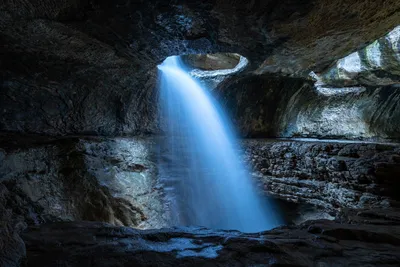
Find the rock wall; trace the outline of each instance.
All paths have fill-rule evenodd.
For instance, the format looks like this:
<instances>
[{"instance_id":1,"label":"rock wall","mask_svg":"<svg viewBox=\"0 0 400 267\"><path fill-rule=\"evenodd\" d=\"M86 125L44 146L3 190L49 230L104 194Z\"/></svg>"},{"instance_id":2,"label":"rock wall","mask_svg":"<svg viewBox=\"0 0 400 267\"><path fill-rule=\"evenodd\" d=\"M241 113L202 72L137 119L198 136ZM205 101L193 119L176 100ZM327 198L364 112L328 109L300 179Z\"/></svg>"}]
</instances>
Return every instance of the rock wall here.
<instances>
[{"instance_id":1,"label":"rock wall","mask_svg":"<svg viewBox=\"0 0 400 267\"><path fill-rule=\"evenodd\" d=\"M143 229L164 227L169 225L168 203L164 196L162 180L158 180L156 160L156 138L84 138L80 137L58 138L2 135L0 139L0 205L3 216L1 222L8 226L25 225L33 225L57 221L78 221L83 220L107 222L116 225L130 226ZM250 140L243 140L244 159L253 169L253 176L261 185L265 192L292 202L306 202L334 211L340 208L351 208L356 209L394 206L399 201L400 185L396 179L400 174L400 147L396 145L324 142L310 142L267 140Z\"/></svg>"},{"instance_id":2,"label":"rock wall","mask_svg":"<svg viewBox=\"0 0 400 267\"><path fill-rule=\"evenodd\" d=\"M227 111L240 135L247 137L300 137L323 138L362 139L382 140L387 139L400 139L400 106L398 105L400 97L400 91L398 86L392 86L376 88L371 87L365 88L358 87L337 89L314 87L312 83L301 79L286 78L262 75L262 76L249 75L238 80L231 80L222 83L217 90L217 97Z\"/></svg>"},{"instance_id":3,"label":"rock wall","mask_svg":"<svg viewBox=\"0 0 400 267\"><path fill-rule=\"evenodd\" d=\"M33 225L54 221L69 221L82 220L107 222L116 225L132 226L138 228L160 228L166 225L166 219L163 212L162 191L156 180L156 171L155 165L150 159L152 140L130 139L92 139L76 138L54 139L31 137L2 137L0 152L0 179L1 199L2 213L9 214L17 222L21 222Z\"/></svg>"},{"instance_id":4,"label":"rock wall","mask_svg":"<svg viewBox=\"0 0 400 267\"><path fill-rule=\"evenodd\" d=\"M369 208L374 209L382 209L400 205L400 183L398 179L400 175L400 146L396 144L348 143L329 142L260 140L244 140L243 146L246 161L253 167L253 175L255 179L263 184L265 191L272 195L296 202L307 202L331 210L337 211L344 208L357 209Z\"/></svg>"}]
</instances>

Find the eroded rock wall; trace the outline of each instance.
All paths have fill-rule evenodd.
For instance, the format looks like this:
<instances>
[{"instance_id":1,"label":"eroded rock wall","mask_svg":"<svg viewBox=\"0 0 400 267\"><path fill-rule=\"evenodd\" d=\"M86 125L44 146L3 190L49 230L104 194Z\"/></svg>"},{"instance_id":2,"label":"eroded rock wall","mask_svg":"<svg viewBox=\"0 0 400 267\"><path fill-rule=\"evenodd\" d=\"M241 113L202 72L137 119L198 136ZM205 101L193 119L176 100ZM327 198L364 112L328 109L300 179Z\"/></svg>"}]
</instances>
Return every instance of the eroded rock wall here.
<instances>
[{"instance_id":1,"label":"eroded rock wall","mask_svg":"<svg viewBox=\"0 0 400 267\"><path fill-rule=\"evenodd\" d=\"M357 85L378 86L382 86L400 83L400 26L398 26L385 36L377 40L363 49L353 53L337 62L334 67L330 68L321 74L321 81L326 84L332 86L346 86Z\"/></svg>"},{"instance_id":2,"label":"eroded rock wall","mask_svg":"<svg viewBox=\"0 0 400 267\"><path fill-rule=\"evenodd\" d=\"M312 83L306 80L263 75L259 76L250 75L237 80L232 80L222 83L217 90L217 97L227 111L235 126L242 136L251 137L301 137L322 138L367 139L378 140L391 139L398 140L400 136L400 88L396 86L381 87L377 88L373 87L361 88L362 87L334 89L314 87Z\"/></svg>"}]
</instances>

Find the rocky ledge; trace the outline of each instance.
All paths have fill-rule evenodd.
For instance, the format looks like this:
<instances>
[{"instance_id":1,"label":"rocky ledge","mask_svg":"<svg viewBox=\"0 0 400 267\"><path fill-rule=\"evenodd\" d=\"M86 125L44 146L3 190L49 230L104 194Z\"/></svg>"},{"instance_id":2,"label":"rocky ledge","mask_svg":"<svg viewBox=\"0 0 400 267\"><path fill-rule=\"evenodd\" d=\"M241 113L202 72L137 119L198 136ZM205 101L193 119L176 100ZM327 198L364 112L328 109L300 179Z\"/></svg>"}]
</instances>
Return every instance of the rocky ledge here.
<instances>
[{"instance_id":1,"label":"rocky ledge","mask_svg":"<svg viewBox=\"0 0 400 267\"><path fill-rule=\"evenodd\" d=\"M360 212L356 215L348 216L348 222L342 224L337 222L325 221L310 221L298 227L282 227L256 234L245 234L234 231L215 231L202 228L167 229L142 231L124 227L116 227L103 223L83 222L61 223L32 227L22 235L27 250L25 266L163 266L398 266L400 259L400 217L398 211L392 211L391 215L368 212Z\"/></svg>"}]
</instances>

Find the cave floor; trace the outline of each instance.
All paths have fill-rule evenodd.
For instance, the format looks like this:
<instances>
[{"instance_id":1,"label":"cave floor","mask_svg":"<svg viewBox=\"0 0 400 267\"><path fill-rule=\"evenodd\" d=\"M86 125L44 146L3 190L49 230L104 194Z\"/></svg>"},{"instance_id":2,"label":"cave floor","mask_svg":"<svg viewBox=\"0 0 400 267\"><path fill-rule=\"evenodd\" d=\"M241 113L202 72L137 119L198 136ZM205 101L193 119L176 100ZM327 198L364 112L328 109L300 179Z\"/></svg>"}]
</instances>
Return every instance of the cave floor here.
<instances>
[{"instance_id":1,"label":"cave floor","mask_svg":"<svg viewBox=\"0 0 400 267\"><path fill-rule=\"evenodd\" d=\"M178 228L155 230L137 230L126 227L117 227L106 224L93 222L74 222L50 224L32 227L22 235L27 251L26 266L192 266L400 266L400 211L392 209L383 212L361 211L347 217L346 221L341 223L325 220L310 221L298 226L285 226L257 234L245 234L234 231L220 231L201 228Z\"/></svg>"}]
</instances>

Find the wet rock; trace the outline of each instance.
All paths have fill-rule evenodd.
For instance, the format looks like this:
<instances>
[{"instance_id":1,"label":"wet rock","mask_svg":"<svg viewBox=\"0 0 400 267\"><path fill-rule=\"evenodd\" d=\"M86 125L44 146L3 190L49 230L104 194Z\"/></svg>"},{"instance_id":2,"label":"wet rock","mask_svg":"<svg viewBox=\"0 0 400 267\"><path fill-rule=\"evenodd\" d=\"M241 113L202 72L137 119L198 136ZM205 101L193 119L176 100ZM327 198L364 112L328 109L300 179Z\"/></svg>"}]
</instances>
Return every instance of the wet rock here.
<instances>
[{"instance_id":1,"label":"wet rock","mask_svg":"<svg viewBox=\"0 0 400 267\"><path fill-rule=\"evenodd\" d=\"M371 218L371 224L357 224L339 223L323 220L305 223L297 227L281 227L273 230L255 234L245 234L234 231L219 231L200 228L182 228L141 231L120 227L114 227L106 224L85 222L76 222L45 225L38 227L32 227L22 236L27 248L27 266L53 266L57 264L72 266L223 266L362 266L398 266L400 251L400 233L399 222L396 217L386 218L387 225L375 225L374 213L364 213L364 219Z\"/></svg>"},{"instance_id":2,"label":"wet rock","mask_svg":"<svg viewBox=\"0 0 400 267\"><path fill-rule=\"evenodd\" d=\"M246 159L254 164L254 178L261 181L268 193L293 202L307 202L322 207L327 211L335 211L336 222L329 212L303 214L297 219L298 226L282 227L258 234L245 234L234 231L220 231L201 228L180 228L142 231L119 225L126 225L138 228L153 228L165 226L161 196L162 186L154 181L155 166L148 153L153 139L76 137L62 138L6 135L1 138L0 194L0 263L5 266L52 266L56 265L81 266L197 266L201 265L226 266L284 265L289 266L336 265L365 266L397 266L400 259L400 220L398 204L399 145L322 142L273 141L247 140L243 141ZM110 222L110 224L95 222L80 222L84 220ZM329 220L306 221L324 217Z\"/></svg>"}]
</instances>

